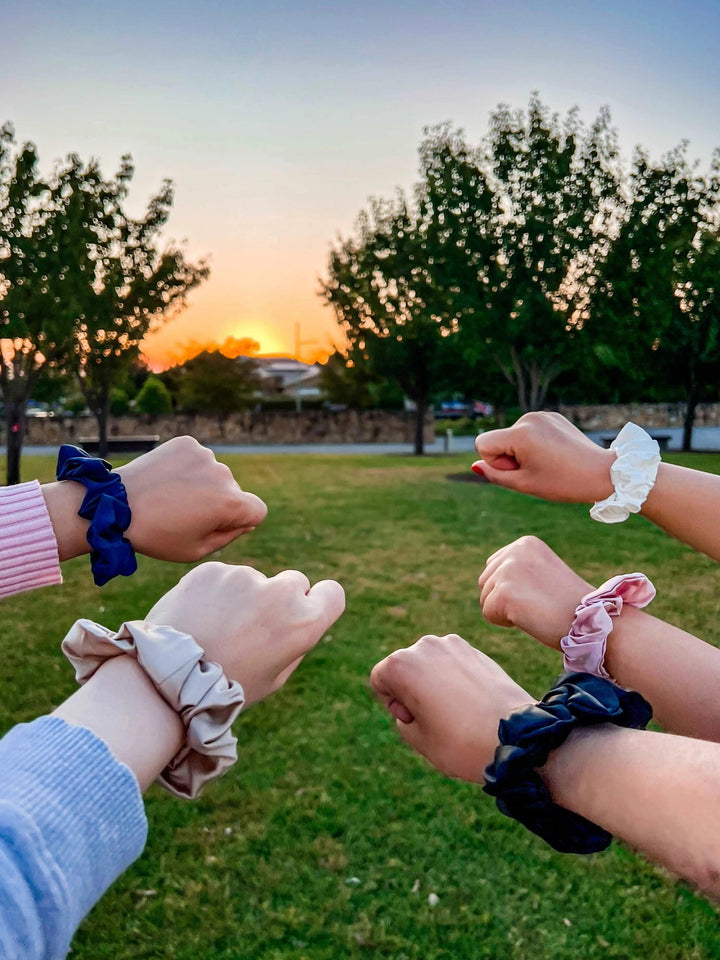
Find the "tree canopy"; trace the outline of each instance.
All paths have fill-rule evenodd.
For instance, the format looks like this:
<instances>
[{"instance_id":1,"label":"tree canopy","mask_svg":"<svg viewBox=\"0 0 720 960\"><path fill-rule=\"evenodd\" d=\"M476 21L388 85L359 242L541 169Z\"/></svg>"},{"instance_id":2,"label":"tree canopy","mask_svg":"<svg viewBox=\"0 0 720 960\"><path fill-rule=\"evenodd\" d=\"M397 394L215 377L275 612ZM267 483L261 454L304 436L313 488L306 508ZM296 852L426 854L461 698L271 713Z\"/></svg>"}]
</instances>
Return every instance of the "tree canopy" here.
<instances>
[{"instance_id":1,"label":"tree canopy","mask_svg":"<svg viewBox=\"0 0 720 960\"><path fill-rule=\"evenodd\" d=\"M73 153L60 163L49 178L39 176L37 152L31 143L16 148L12 129L8 124L0 132L0 319L3 347L0 357L0 385L5 403L8 438L8 481L16 483L25 424L25 406L43 369L52 368L75 371L87 402L98 419L102 452L112 387L125 377L138 356L140 342L153 324L162 321L184 305L186 294L209 275L206 263L188 263L181 248L171 243L161 246L161 236L173 204L173 185L166 180L140 218L129 217L124 208L134 171L130 156L123 157L117 175L105 180L96 160L84 163Z\"/></svg>"},{"instance_id":2,"label":"tree canopy","mask_svg":"<svg viewBox=\"0 0 720 960\"><path fill-rule=\"evenodd\" d=\"M339 240L332 250L322 291L347 335L352 366L395 381L421 406L443 389L482 396L494 367L513 388L521 411L542 408L555 384L578 396L581 384L601 400L603 393L626 393L621 399L640 399L643 391L672 388L686 398L689 424L697 401L720 383L720 334L717 329L717 271L720 236L720 160L716 157L709 174L701 177L689 162L683 145L656 163L639 149L629 171L623 166L609 112L604 107L588 127L582 123L576 108L560 119L533 94L526 112L501 105L491 114L488 135L474 148L461 132L446 124L428 130L420 146L420 177L410 197L400 192L393 200L374 199L359 216L352 237Z\"/></svg>"}]
</instances>

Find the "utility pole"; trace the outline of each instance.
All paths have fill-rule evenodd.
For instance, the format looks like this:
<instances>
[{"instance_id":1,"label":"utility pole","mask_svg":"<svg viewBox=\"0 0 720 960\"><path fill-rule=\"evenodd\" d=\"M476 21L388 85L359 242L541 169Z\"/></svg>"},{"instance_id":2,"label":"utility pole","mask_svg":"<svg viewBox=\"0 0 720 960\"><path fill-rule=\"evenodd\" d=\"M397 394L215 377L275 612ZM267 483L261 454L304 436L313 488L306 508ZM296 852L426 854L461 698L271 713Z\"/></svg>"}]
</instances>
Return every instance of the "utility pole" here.
<instances>
[{"instance_id":1,"label":"utility pole","mask_svg":"<svg viewBox=\"0 0 720 960\"><path fill-rule=\"evenodd\" d=\"M294 354L296 359L302 362L301 357L301 351L303 346L316 344L317 340L307 340L303 341L301 338L301 326L300 322L295 322L295 347Z\"/></svg>"}]
</instances>

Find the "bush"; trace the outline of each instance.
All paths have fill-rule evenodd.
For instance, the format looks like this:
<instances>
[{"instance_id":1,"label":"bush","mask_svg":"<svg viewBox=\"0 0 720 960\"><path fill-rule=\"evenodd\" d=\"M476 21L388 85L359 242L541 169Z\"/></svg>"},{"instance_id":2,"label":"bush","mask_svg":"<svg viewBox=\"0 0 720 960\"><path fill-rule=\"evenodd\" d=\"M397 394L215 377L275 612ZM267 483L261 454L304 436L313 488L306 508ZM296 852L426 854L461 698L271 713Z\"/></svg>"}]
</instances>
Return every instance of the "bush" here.
<instances>
[{"instance_id":1,"label":"bush","mask_svg":"<svg viewBox=\"0 0 720 960\"><path fill-rule=\"evenodd\" d=\"M127 392L121 388L113 388L110 392L110 411L111 415L117 417L122 416L128 413L130 408L130 402Z\"/></svg>"},{"instance_id":2,"label":"bush","mask_svg":"<svg viewBox=\"0 0 720 960\"><path fill-rule=\"evenodd\" d=\"M135 408L138 412L150 415L158 415L172 412L173 408L171 394L163 382L152 374L145 381L135 400Z\"/></svg>"},{"instance_id":3,"label":"bush","mask_svg":"<svg viewBox=\"0 0 720 960\"><path fill-rule=\"evenodd\" d=\"M445 437L446 430L450 430L453 436L475 436L484 429L486 423L489 418L479 419L473 419L466 417L455 419L442 419L434 421L436 436Z\"/></svg>"},{"instance_id":4,"label":"bush","mask_svg":"<svg viewBox=\"0 0 720 960\"><path fill-rule=\"evenodd\" d=\"M86 408L86 401L83 395L78 393L79 394L74 394L66 398L63 403L64 410L74 416L78 416L84 412Z\"/></svg>"}]
</instances>

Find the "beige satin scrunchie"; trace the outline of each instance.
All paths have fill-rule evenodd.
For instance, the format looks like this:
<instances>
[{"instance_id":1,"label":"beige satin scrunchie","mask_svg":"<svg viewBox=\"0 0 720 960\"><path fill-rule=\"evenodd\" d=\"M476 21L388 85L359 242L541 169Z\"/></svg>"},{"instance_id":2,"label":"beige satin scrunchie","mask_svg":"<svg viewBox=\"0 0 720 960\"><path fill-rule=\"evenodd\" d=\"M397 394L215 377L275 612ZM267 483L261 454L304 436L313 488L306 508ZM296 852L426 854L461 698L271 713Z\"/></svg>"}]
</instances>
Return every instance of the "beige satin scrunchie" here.
<instances>
[{"instance_id":1,"label":"beige satin scrunchie","mask_svg":"<svg viewBox=\"0 0 720 960\"><path fill-rule=\"evenodd\" d=\"M103 663L110 658L122 655L132 656L144 670L163 698L179 715L186 729L186 742L158 778L158 782L170 792L181 798L195 798L209 781L222 775L237 759L237 741L230 728L245 703L244 690L238 682L228 680L219 664L204 660L204 652L193 637L172 628L139 620L126 622L115 633L88 619L79 619L71 628L62 643L62 651L75 669L76 680L81 685L88 681Z\"/></svg>"}]
</instances>

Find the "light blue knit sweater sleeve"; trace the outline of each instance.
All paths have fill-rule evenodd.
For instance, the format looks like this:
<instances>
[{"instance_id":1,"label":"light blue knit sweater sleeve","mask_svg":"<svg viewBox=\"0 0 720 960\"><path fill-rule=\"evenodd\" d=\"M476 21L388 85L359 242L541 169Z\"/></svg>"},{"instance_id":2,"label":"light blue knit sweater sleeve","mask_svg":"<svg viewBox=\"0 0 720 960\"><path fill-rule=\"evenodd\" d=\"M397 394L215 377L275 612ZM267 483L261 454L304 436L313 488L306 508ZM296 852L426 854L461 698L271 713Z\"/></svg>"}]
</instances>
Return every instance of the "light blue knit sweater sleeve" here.
<instances>
[{"instance_id":1,"label":"light blue knit sweater sleeve","mask_svg":"<svg viewBox=\"0 0 720 960\"><path fill-rule=\"evenodd\" d=\"M141 794L136 780L130 769L115 760L105 743L87 730L53 717L46 717L14 727L0 742L0 957L4 960L59 960L67 955L73 934L84 916L112 883L139 856L145 844L147 828Z\"/></svg>"}]
</instances>

